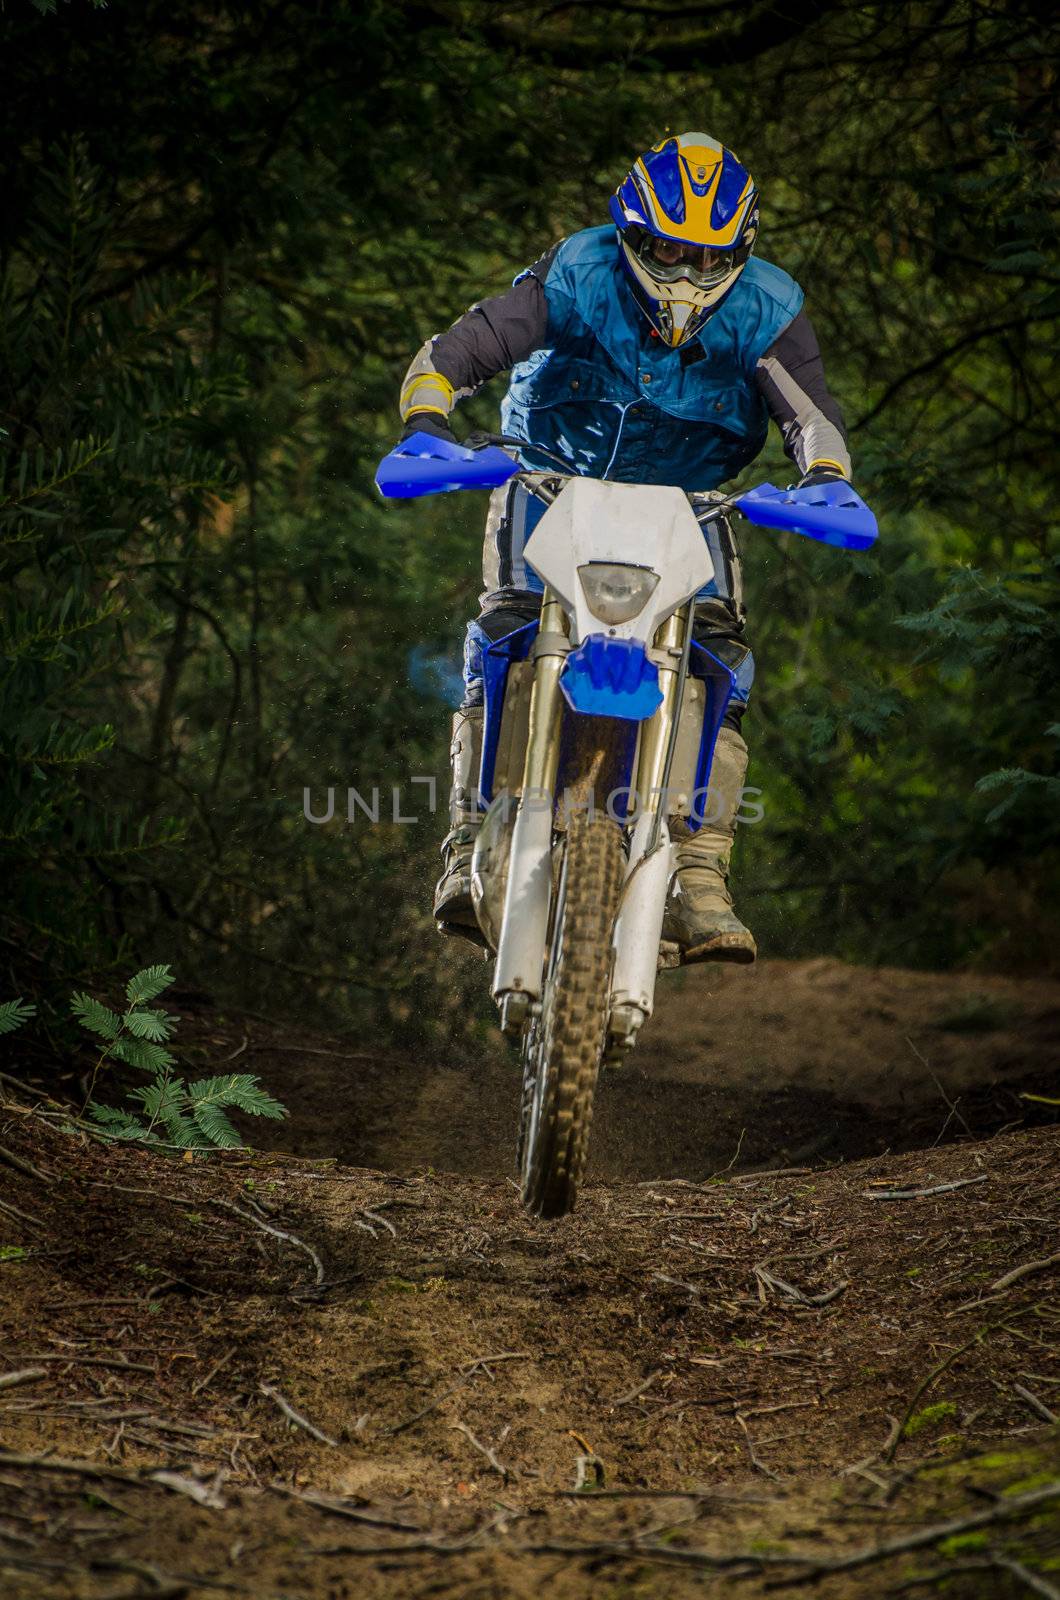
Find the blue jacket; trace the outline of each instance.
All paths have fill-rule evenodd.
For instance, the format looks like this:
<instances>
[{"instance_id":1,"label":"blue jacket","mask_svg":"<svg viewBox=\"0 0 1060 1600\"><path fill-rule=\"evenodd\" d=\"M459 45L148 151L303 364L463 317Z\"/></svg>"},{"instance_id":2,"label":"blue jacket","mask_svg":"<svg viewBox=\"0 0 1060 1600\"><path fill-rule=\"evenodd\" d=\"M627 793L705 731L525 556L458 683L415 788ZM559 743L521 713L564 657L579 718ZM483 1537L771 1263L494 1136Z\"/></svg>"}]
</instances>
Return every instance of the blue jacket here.
<instances>
[{"instance_id":1,"label":"blue jacket","mask_svg":"<svg viewBox=\"0 0 1060 1600\"><path fill-rule=\"evenodd\" d=\"M541 347L514 367L502 411L503 431L560 454L580 473L624 482L673 484L687 489L711 489L736 475L758 455L765 442L770 413L756 374L757 363L802 309L803 291L783 270L752 257L724 302L687 346L670 349L659 340L629 290L619 258L613 225L581 231L564 241L551 257L543 281L548 326Z\"/></svg>"}]
</instances>

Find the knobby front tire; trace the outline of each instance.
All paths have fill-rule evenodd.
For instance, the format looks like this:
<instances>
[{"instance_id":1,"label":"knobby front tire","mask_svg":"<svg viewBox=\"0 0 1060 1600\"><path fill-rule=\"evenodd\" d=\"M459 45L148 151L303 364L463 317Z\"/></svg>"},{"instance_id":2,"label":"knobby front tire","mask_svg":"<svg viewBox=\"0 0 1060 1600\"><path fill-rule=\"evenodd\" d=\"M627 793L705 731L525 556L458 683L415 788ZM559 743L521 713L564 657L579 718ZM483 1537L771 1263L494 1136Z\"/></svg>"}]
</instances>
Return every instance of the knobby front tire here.
<instances>
[{"instance_id":1,"label":"knobby front tire","mask_svg":"<svg viewBox=\"0 0 1060 1600\"><path fill-rule=\"evenodd\" d=\"M519 1151L522 1201L528 1212L548 1220L571 1212L586 1159L595 1087L606 1040L612 965L612 934L623 880L624 856L619 826L606 815L574 814L567 833L550 968L540 1014L524 1038L524 1079Z\"/></svg>"}]
</instances>

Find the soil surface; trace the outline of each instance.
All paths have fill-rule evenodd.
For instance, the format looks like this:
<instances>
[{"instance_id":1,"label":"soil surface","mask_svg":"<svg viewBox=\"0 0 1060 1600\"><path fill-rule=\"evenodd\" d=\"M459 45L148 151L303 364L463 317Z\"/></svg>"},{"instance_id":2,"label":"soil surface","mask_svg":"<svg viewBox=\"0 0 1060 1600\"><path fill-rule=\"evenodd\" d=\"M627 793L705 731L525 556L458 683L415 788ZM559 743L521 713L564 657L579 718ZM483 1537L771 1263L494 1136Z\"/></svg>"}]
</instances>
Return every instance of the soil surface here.
<instances>
[{"instance_id":1,"label":"soil surface","mask_svg":"<svg viewBox=\"0 0 1060 1600\"><path fill-rule=\"evenodd\" d=\"M590 1177L618 1181L668 1177L703 1178L735 1161L734 1169L834 1160L932 1145L939 1135L982 1135L1027 1117L1021 1092L1050 1091L1060 1066L1060 982L858 968L829 958L807 962L768 961L747 970L705 965L660 976L657 1013L645 1028L629 1063L606 1074L598 1093L590 1152ZM365 1040L350 1044L251 1019L219 1029L215 1018L197 1034L211 1061L246 1042L240 1064L260 1073L293 1111L290 1122L255 1130L255 1140L271 1139L276 1147L397 1171L426 1167L475 1176L508 1177L512 1171L519 1082L516 1058L496 1032L485 1035L480 1051L463 1050L442 1062L373 1053ZM488 971L473 950L441 940L446 960Z\"/></svg>"},{"instance_id":2,"label":"soil surface","mask_svg":"<svg viewBox=\"0 0 1060 1600\"><path fill-rule=\"evenodd\" d=\"M219 1067L233 1052L296 1109L278 1135L289 1150L192 1160L86 1138L46 1097L0 1079L0 1594L20 1600L392 1597L666 1596L941 1593L962 1600L1060 1592L1060 1178L1055 1111L1020 1094L1046 1093L1059 1013L1056 985L856 970L828 963L770 963L753 975L691 972L671 988L638 1059L602 1085L591 1174L574 1216L552 1225L526 1218L507 1172L514 1129L514 1068L490 1039L477 1059L433 1068L253 1020L196 1018L193 1049Z\"/></svg>"}]
</instances>

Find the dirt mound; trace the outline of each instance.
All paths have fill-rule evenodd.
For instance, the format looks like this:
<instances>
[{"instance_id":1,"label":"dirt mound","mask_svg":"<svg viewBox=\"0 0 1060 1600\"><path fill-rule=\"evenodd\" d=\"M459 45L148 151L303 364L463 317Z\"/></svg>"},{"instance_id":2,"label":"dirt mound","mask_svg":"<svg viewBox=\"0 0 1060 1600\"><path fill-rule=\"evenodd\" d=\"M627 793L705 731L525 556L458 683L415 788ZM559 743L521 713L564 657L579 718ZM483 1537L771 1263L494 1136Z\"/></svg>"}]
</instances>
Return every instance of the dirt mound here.
<instances>
[{"instance_id":1,"label":"dirt mound","mask_svg":"<svg viewBox=\"0 0 1060 1600\"><path fill-rule=\"evenodd\" d=\"M700 1179L733 1163L733 1170L854 1157L933 1144L939 1135L982 1136L1027 1116L1020 1091L1049 1090L1060 1062L1060 983L864 968L824 959L808 962L767 961L748 971L706 966L661 976L657 1009L628 1065L606 1075L598 1096L590 1155L590 1175L617 1181L667 1176ZM375 1053L369 1048L253 1020L221 1030L210 1020L212 1055L236 1050L292 1108L293 1117L273 1135L287 1149L400 1172L422 1167L485 1176L506 1176L512 1171L519 1074L515 1056L494 1032L478 1051L455 1053L443 1062ZM445 960L475 963L476 956L446 949Z\"/></svg>"},{"instance_id":2,"label":"dirt mound","mask_svg":"<svg viewBox=\"0 0 1060 1600\"><path fill-rule=\"evenodd\" d=\"M818 1583L822 1595L878 1595L934 1572L952 1596L1015 1595L1060 1554L1060 1451L1050 1418L1057 1408L1057 1131L1043 1129L819 1171L722 1176L709 1182L589 1183L576 1216L551 1226L526 1218L509 1181L341 1169L261 1155L188 1163L67 1134L18 1098L1 1110L3 1349L0 1377L0 1575L12 1600L115 1600L136 1595L294 1597L563 1595L695 1595L712 1573L752 1597Z\"/></svg>"}]
</instances>

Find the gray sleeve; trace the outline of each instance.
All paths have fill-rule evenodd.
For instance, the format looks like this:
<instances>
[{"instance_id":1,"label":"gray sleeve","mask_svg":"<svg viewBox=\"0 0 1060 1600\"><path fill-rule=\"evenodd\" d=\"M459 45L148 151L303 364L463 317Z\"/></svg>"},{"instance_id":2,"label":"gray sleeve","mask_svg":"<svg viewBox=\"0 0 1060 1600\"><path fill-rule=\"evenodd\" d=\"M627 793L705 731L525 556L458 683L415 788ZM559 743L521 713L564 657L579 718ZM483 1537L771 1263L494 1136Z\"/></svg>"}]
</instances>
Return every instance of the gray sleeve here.
<instances>
[{"instance_id":1,"label":"gray sleeve","mask_svg":"<svg viewBox=\"0 0 1060 1600\"><path fill-rule=\"evenodd\" d=\"M816 335L808 317L801 310L756 364L756 382L782 434L786 453L804 474L814 464L833 466L849 479L851 470L842 412L828 388Z\"/></svg>"},{"instance_id":2,"label":"gray sleeve","mask_svg":"<svg viewBox=\"0 0 1060 1600\"><path fill-rule=\"evenodd\" d=\"M557 245L517 278L510 290L475 304L445 332L428 340L411 363L402 386L400 407L403 420L414 410L427 409L447 415L456 401L471 394L486 381L522 361L545 343L548 326L548 308L544 285Z\"/></svg>"}]
</instances>

